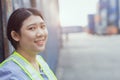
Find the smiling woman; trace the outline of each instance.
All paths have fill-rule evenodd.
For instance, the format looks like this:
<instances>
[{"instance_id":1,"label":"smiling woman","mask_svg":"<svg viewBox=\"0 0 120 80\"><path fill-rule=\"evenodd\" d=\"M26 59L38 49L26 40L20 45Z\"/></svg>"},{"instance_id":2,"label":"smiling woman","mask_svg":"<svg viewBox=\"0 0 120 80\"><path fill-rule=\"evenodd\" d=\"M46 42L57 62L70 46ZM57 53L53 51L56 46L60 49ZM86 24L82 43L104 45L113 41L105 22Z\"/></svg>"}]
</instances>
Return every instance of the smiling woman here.
<instances>
[{"instance_id":1,"label":"smiling woman","mask_svg":"<svg viewBox=\"0 0 120 80\"><path fill-rule=\"evenodd\" d=\"M19 46L17 50L17 51L22 49L23 51L23 49L29 53L30 56L30 54L32 55L36 54L43 50L44 50L46 41L47 40L47 36L48 34L46 26L44 26L45 24L42 18L41 17L32 15L33 16L31 16L24 21L23 24L22 28L21 29L21 36L18 35L17 37L17 34L13 34L13 38L14 38L18 41L19 39Z\"/></svg>"},{"instance_id":2,"label":"smiling woman","mask_svg":"<svg viewBox=\"0 0 120 80\"><path fill-rule=\"evenodd\" d=\"M38 10L30 8L20 8L16 10L11 14L11 15L8 21L7 30L7 36L9 40L15 49L15 50L11 56L0 64L0 79L3 80L57 80L54 74L48 66L46 62L45 62L41 56L37 55L37 54L45 49L45 45L47 40L48 34L48 32L43 18L41 14Z\"/></svg>"}]
</instances>

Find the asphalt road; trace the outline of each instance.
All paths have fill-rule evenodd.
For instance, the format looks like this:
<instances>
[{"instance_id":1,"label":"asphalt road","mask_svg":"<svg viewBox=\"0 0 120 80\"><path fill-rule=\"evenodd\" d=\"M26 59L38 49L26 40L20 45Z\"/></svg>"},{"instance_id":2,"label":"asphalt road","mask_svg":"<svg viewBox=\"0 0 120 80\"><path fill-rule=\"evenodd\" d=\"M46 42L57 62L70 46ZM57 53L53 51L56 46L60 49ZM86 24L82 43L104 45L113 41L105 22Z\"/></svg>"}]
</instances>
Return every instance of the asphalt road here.
<instances>
[{"instance_id":1,"label":"asphalt road","mask_svg":"<svg viewBox=\"0 0 120 80\"><path fill-rule=\"evenodd\" d=\"M58 80L120 80L120 35L104 36L91 35L84 33L73 33L75 34L70 34L68 35L68 39L65 38L65 35L63 35L63 47L60 52L59 57L59 61L57 70L56 74L57 73Z\"/></svg>"}]
</instances>

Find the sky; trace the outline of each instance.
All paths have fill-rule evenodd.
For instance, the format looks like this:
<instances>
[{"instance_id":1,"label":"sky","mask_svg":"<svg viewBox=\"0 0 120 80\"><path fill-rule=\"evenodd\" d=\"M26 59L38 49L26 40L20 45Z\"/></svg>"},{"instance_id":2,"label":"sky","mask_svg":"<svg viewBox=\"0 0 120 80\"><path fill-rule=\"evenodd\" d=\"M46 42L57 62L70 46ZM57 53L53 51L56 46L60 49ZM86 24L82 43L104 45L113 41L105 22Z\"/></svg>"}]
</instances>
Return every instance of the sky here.
<instances>
[{"instance_id":1,"label":"sky","mask_svg":"<svg viewBox=\"0 0 120 80\"><path fill-rule=\"evenodd\" d=\"M59 0L59 6L60 10L59 8L60 12L60 21L62 26L80 26L78 25L82 26L86 26L87 24L87 15L89 14L93 14L97 13L97 6L96 8L98 0Z\"/></svg>"}]
</instances>

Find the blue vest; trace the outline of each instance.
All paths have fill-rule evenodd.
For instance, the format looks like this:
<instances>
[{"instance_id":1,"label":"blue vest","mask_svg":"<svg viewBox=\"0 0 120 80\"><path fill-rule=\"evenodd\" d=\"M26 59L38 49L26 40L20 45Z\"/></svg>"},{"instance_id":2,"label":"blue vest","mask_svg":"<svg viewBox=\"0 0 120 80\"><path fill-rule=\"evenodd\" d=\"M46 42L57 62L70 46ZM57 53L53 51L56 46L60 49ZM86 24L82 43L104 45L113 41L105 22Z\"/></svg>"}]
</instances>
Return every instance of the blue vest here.
<instances>
[{"instance_id":1,"label":"blue vest","mask_svg":"<svg viewBox=\"0 0 120 80\"><path fill-rule=\"evenodd\" d=\"M15 51L10 57L0 64L0 80L44 80L43 76L41 76L40 72L39 72L35 69L33 67L25 58ZM57 79L54 74L49 67L42 57L38 55L37 58L37 60L39 64L41 67L41 68L46 76L47 76L48 80L57 80Z\"/></svg>"}]
</instances>

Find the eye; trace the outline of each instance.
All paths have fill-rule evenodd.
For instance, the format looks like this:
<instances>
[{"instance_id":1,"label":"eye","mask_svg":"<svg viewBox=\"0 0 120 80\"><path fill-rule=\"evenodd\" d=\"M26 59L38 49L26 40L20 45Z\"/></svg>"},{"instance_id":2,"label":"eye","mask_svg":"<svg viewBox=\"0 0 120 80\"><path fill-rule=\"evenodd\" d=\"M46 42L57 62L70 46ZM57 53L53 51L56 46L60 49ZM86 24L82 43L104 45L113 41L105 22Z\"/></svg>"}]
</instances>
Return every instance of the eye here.
<instances>
[{"instance_id":1,"label":"eye","mask_svg":"<svg viewBox=\"0 0 120 80\"><path fill-rule=\"evenodd\" d=\"M47 27L45 25L41 25L41 28L44 29Z\"/></svg>"},{"instance_id":2,"label":"eye","mask_svg":"<svg viewBox=\"0 0 120 80\"><path fill-rule=\"evenodd\" d=\"M36 26L31 26L27 29L34 31L36 28Z\"/></svg>"}]
</instances>

